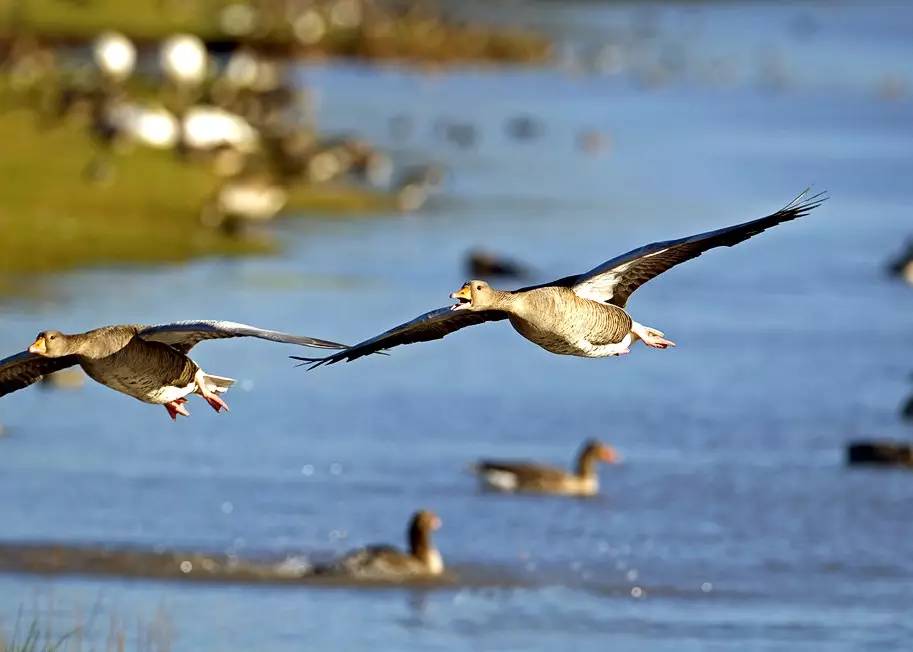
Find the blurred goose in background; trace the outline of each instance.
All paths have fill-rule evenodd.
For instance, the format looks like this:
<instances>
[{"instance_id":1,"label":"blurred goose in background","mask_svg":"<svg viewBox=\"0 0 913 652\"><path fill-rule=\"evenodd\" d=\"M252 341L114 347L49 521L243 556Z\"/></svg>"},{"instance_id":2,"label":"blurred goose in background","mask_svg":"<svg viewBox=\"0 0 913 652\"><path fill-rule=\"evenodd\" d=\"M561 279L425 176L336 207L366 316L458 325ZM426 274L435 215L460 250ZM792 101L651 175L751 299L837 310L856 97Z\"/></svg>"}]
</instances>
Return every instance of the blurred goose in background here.
<instances>
[{"instance_id":1,"label":"blurred goose in background","mask_svg":"<svg viewBox=\"0 0 913 652\"><path fill-rule=\"evenodd\" d=\"M262 222L272 219L283 209L288 199L288 192L283 186L273 181L267 176L241 177L227 180L218 188L212 201L205 206L201 218L203 224L210 227L223 226L231 226L231 222Z\"/></svg>"},{"instance_id":2,"label":"blurred goose in background","mask_svg":"<svg viewBox=\"0 0 913 652\"><path fill-rule=\"evenodd\" d=\"M559 468L526 462L483 460L476 464L473 469L486 489L509 492L523 492L581 496L592 496L599 492L599 483L596 466L599 462L613 464L620 461L620 457L613 448L595 440L590 440L584 443L577 456L573 471L569 472Z\"/></svg>"},{"instance_id":3,"label":"blurred goose in background","mask_svg":"<svg viewBox=\"0 0 913 652\"><path fill-rule=\"evenodd\" d=\"M489 251L478 249L474 249L467 254L466 269L470 276L485 277L504 277L521 278L529 275L529 271L525 266L518 262Z\"/></svg>"},{"instance_id":4,"label":"blurred goose in background","mask_svg":"<svg viewBox=\"0 0 913 652\"><path fill-rule=\"evenodd\" d=\"M208 54L205 46L201 39L194 35L188 34L177 34L168 38L162 43L160 51L160 65L167 78L177 86L186 88L195 87L202 83L206 77L208 65Z\"/></svg>"},{"instance_id":5,"label":"blurred goose in background","mask_svg":"<svg viewBox=\"0 0 913 652\"><path fill-rule=\"evenodd\" d=\"M505 124L505 130L507 135L511 138L518 141L529 141L538 138L542 133L543 129L541 123L534 117L530 115L518 115L508 119Z\"/></svg>"},{"instance_id":6,"label":"blurred goose in background","mask_svg":"<svg viewBox=\"0 0 913 652\"><path fill-rule=\"evenodd\" d=\"M215 106L205 105L196 105L191 107L184 113L182 121L182 147L192 151L211 151L221 148L229 147L247 153L255 151L259 146L259 133L243 117Z\"/></svg>"},{"instance_id":7,"label":"blurred goose in background","mask_svg":"<svg viewBox=\"0 0 913 652\"><path fill-rule=\"evenodd\" d=\"M372 545L349 553L337 561L325 566L319 566L314 569L317 574L345 576L357 579L388 581L405 580L433 576L440 576L444 571L444 565L440 554L431 541L431 533L441 527L441 519L435 514L426 510L420 510L413 515L407 531L408 551L404 552L388 545Z\"/></svg>"},{"instance_id":8,"label":"blurred goose in background","mask_svg":"<svg viewBox=\"0 0 913 652\"><path fill-rule=\"evenodd\" d=\"M440 339L448 334L472 325L507 319L520 335L552 353L585 357L617 356L629 353L629 347L640 340L650 347L664 349L675 345L662 332L635 322L625 309L629 297L640 286L667 270L716 247L736 245L778 224L804 216L827 199L822 192L809 198L806 191L782 209L771 215L745 223L685 238L646 245L610 260L583 274L563 278L552 282L511 291L496 290L482 280L471 280L451 295L458 303L429 312L377 336L324 358L291 357L309 364L311 369L321 365L353 360L401 345Z\"/></svg>"},{"instance_id":9,"label":"blurred goose in background","mask_svg":"<svg viewBox=\"0 0 913 652\"><path fill-rule=\"evenodd\" d=\"M186 354L199 342L212 339L251 337L277 342L322 348L345 348L336 343L304 336L298 336L227 321L185 321L152 326L126 325L107 326L83 333L69 335L53 330L40 332L35 341L27 350L0 361L0 397L40 381L44 375L78 365L94 380L110 388L147 403L164 405L170 417L175 420L177 415L190 416L184 404L190 394L199 394L218 412L229 407L218 395L225 392L236 381L206 373Z\"/></svg>"},{"instance_id":10,"label":"blurred goose in background","mask_svg":"<svg viewBox=\"0 0 913 652\"><path fill-rule=\"evenodd\" d=\"M158 106L145 106L131 102L121 101L112 104L108 109L107 122L115 129L133 142L146 146L159 149L172 149L180 140L180 126L176 117L164 107Z\"/></svg>"},{"instance_id":11,"label":"blurred goose in background","mask_svg":"<svg viewBox=\"0 0 913 652\"><path fill-rule=\"evenodd\" d=\"M888 271L893 275L899 277L909 284L913 285L913 239L909 239L906 243L903 250L888 266Z\"/></svg>"},{"instance_id":12,"label":"blurred goose in background","mask_svg":"<svg viewBox=\"0 0 913 652\"><path fill-rule=\"evenodd\" d=\"M115 32L104 32L95 39L92 48L94 61L105 78L115 83L120 83L129 78L135 69L136 59L136 49L131 40L122 34Z\"/></svg>"},{"instance_id":13,"label":"blurred goose in background","mask_svg":"<svg viewBox=\"0 0 913 652\"><path fill-rule=\"evenodd\" d=\"M422 208L432 193L442 186L445 173L441 165L432 163L412 166L403 169L395 183L397 202L400 210L407 212L413 212Z\"/></svg>"}]
</instances>

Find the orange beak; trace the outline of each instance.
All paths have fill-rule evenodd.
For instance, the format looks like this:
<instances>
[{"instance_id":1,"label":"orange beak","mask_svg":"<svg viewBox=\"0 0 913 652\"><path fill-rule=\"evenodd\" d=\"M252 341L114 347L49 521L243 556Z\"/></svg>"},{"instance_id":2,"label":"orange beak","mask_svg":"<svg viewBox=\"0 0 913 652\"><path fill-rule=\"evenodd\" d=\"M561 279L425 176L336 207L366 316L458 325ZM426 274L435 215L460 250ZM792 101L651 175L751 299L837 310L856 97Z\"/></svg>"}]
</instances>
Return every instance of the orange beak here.
<instances>
[{"instance_id":1,"label":"orange beak","mask_svg":"<svg viewBox=\"0 0 913 652\"><path fill-rule=\"evenodd\" d=\"M38 337L32 345L28 348L28 352L35 354L42 355L46 354L47 350L47 345L46 341L44 337Z\"/></svg>"},{"instance_id":2,"label":"orange beak","mask_svg":"<svg viewBox=\"0 0 913 652\"><path fill-rule=\"evenodd\" d=\"M600 458L603 462L611 464L621 462L621 456L616 452L614 448L606 446L602 449L601 453Z\"/></svg>"},{"instance_id":3,"label":"orange beak","mask_svg":"<svg viewBox=\"0 0 913 652\"><path fill-rule=\"evenodd\" d=\"M436 530L440 529L442 525L442 519L439 517L435 515L432 521L432 527L435 531Z\"/></svg>"},{"instance_id":4,"label":"orange beak","mask_svg":"<svg viewBox=\"0 0 913 652\"><path fill-rule=\"evenodd\" d=\"M455 299L464 299L471 302L471 295L470 284L466 283L458 290L450 294L450 298Z\"/></svg>"}]
</instances>

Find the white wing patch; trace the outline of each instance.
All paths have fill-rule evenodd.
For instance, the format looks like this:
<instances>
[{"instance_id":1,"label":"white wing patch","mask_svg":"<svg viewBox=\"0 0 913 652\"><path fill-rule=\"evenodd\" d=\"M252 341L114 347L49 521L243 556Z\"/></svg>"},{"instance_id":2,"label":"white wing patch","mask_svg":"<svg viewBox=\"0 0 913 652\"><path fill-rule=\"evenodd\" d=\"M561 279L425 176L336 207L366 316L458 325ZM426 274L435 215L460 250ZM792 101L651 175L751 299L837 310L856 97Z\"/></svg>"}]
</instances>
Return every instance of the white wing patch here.
<instances>
[{"instance_id":1,"label":"white wing patch","mask_svg":"<svg viewBox=\"0 0 913 652\"><path fill-rule=\"evenodd\" d=\"M629 269L636 263L647 258L658 255L669 249L665 248L619 265L604 272L590 277L579 283L572 288L573 292L582 298L603 303L609 302L614 297L614 290Z\"/></svg>"},{"instance_id":2,"label":"white wing patch","mask_svg":"<svg viewBox=\"0 0 913 652\"><path fill-rule=\"evenodd\" d=\"M483 472L482 477L486 483L495 488L505 491L514 491L517 487L517 478L515 474L507 471L493 470L487 470Z\"/></svg>"}]
</instances>

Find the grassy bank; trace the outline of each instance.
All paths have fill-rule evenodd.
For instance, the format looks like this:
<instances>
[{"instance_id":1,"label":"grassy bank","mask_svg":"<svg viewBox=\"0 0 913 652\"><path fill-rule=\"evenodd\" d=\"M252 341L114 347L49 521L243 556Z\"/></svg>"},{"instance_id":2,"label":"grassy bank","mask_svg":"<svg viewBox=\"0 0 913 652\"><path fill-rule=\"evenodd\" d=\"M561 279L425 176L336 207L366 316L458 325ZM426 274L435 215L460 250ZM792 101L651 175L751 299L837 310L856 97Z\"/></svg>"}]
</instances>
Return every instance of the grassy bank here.
<instances>
[{"instance_id":1,"label":"grassy bank","mask_svg":"<svg viewBox=\"0 0 913 652\"><path fill-rule=\"evenodd\" d=\"M338 2L316 0L301 28L280 8L282 3L250 0L243 3L254 9L256 20L242 33L229 33L222 17L225 6L240 4L243 0L92 0L84 2L69 0L0 0L0 40L30 33L50 43L76 43L88 41L104 30L117 30L142 44L152 44L177 31L194 33L210 43L241 42L288 56L339 56L375 59L403 59L427 62L495 61L500 62L537 62L546 58L550 50L549 42L542 36L525 30L462 23L446 20L427 10L394 11L372 1L350 0L348 15L339 15ZM351 6L358 8L354 20Z\"/></svg>"},{"instance_id":2,"label":"grassy bank","mask_svg":"<svg viewBox=\"0 0 913 652\"><path fill-rule=\"evenodd\" d=\"M97 150L84 130L65 124L46 128L39 126L35 114L25 111L0 112L0 276L58 270L108 263L154 263L183 260L202 255L256 253L265 251L269 246L258 240L235 239L199 225L200 207L215 188L215 178L201 167L181 163L170 153L139 148L113 156L111 180L101 183L87 181L84 172ZM337 213L391 208L392 199L357 188L341 186L300 186L292 192L287 212L306 211Z\"/></svg>"}]
</instances>

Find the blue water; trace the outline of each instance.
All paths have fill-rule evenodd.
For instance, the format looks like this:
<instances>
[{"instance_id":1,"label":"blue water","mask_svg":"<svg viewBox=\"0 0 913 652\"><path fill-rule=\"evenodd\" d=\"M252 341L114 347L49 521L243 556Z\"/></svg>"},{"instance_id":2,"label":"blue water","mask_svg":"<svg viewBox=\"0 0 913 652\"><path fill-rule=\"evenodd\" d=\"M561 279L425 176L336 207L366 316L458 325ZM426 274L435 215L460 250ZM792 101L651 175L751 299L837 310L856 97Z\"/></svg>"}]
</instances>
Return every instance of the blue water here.
<instances>
[{"instance_id":1,"label":"blue water","mask_svg":"<svg viewBox=\"0 0 913 652\"><path fill-rule=\"evenodd\" d=\"M420 214L286 221L275 227L285 253L273 258L204 261L178 267L100 269L40 280L28 286L32 297L3 303L0 340L9 353L25 347L40 328L79 330L106 323L221 317L353 343L441 304L465 279L461 256L479 244L529 262L543 281L576 272L646 242L694 233L773 212L811 183L833 196L819 211L731 249L713 251L644 286L628 305L636 320L660 328L680 346L663 352L640 347L622 359L586 360L552 356L519 338L504 323L475 327L446 339L308 373L289 364L290 348L246 340L202 344L193 355L207 371L241 380L227 397L233 412L217 416L201 401L191 401L192 418L172 424L164 412L91 384L77 391L31 389L6 397L0 405L0 520L3 540L191 548L251 554L329 554L379 540L400 544L407 518L418 506L434 509L445 521L436 539L448 565L490 574L492 587L369 590L239 586L0 575L0 628L11 630L18 610L49 612L58 632L99 609L94 635L104 637L110 615L125 621L128 647L138 644L137 619L182 650L539 649L907 649L913 633L913 539L909 523L913 475L845 468L843 444L860 436L908 437L896 413L909 388L913 290L884 276L883 264L912 232L913 102L909 89L888 100L881 91L885 77L911 79L913 12L887 1L879 5L703 5L651 10L660 32L638 46L654 57L686 15L701 27L686 47L688 65L657 86L645 84L634 69L607 76L572 67L422 72L340 65L303 68L300 77L317 92L319 124L331 130L356 129L394 149L399 160L437 159L450 170L444 189ZM603 496L585 501L482 495L464 468L478 457L526 457L565 465L587 437L601 437L622 452L624 464L602 470ZM643 10L624 5L545 3L536 10L572 44L589 44L601 27L637 25ZM756 74L763 35L770 34L792 82L774 90ZM463 151L440 141L433 126L441 119L473 122L481 134L478 147ZM544 133L531 143L510 140L504 121L522 113L537 117ZM694 70L722 56L737 70L730 83L708 81ZM387 120L405 111L417 127L406 143L390 140ZM574 145L582 129L606 133L610 146L594 156ZM811 15L813 36L797 37L793 25Z\"/></svg>"}]
</instances>

